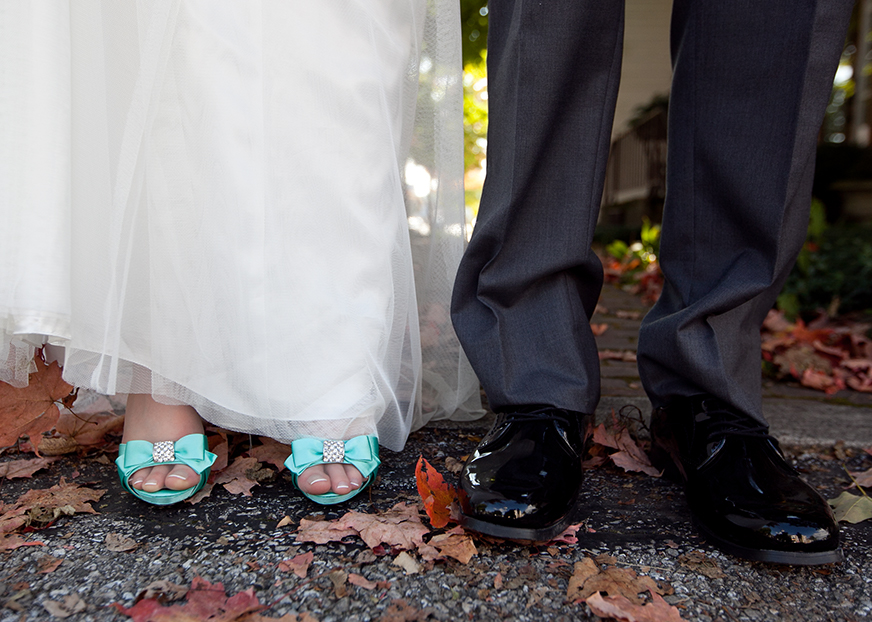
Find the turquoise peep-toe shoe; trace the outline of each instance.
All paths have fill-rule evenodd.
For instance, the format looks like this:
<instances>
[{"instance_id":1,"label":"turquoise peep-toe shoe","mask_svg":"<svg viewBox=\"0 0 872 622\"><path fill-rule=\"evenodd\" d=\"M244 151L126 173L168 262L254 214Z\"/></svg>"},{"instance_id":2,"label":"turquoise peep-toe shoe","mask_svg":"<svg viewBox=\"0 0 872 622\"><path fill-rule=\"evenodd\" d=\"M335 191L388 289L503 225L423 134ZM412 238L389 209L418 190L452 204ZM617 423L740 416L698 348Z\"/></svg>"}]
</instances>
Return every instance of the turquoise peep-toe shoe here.
<instances>
[{"instance_id":1,"label":"turquoise peep-toe shoe","mask_svg":"<svg viewBox=\"0 0 872 622\"><path fill-rule=\"evenodd\" d=\"M211 466L218 456L209 452L205 434L190 434L175 442L169 441L162 441L153 444L147 441L135 440L120 445L118 457L115 462L118 469L119 477L124 488L133 495L149 503L157 505L167 505L182 501L192 496L202 489L209 475ZM165 489L154 492L147 492L133 488L129 483L129 479L132 474L141 469L159 465L172 465L179 464L188 466L200 476L200 482L194 487L178 491Z\"/></svg>"},{"instance_id":2,"label":"turquoise peep-toe shoe","mask_svg":"<svg viewBox=\"0 0 872 622\"><path fill-rule=\"evenodd\" d=\"M366 488L375 478L380 462L378 455L379 449L377 436L372 435L354 437L348 441L325 440L310 438L299 439L291 443L292 453L286 460L284 464L292 473L294 485L299 489L298 478L307 469L314 466L326 464L348 464L356 468L364 477L364 481L360 488L344 495L329 492L322 495L311 495L301 490L306 497L322 505L337 504L352 498Z\"/></svg>"}]
</instances>

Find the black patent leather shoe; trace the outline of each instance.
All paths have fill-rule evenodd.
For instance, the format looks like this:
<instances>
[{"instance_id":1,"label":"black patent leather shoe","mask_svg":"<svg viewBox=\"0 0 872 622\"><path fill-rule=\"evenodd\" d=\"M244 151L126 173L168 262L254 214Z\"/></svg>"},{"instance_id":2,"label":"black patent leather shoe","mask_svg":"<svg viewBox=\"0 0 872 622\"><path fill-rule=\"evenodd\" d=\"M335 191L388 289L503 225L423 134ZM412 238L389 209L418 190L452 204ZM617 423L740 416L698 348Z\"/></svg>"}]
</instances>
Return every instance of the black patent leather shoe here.
<instances>
[{"instance_id":1,"label":"black patent leather shoe","mask_svg":"<svg viewBox=\"0 0 872 622\"><path fill-rule=\"evenodd\" d=\"M461 523L465 528L496 537L521 540L548 541L562 533L569 525L581 491L584 444L583 434L586 416L580 413L552 408L536 408L523 412L499 413L494 425L465 463L460 479Z\"/></svg>"},{"instance_id":2,"label":"black patent leather shoe","mask_svg":"<svg viewBox=\"0 0 872 622\"><path fill-rule=\"evenodd\" d=\"M652 422L652 436L662 458L669 453L686 483L686 497L697 527L711 544L727 553L754 561L798 565L815 565L843 561L843 555L839 546L839 529L828 504L817 492L804 482L785 460L776 440L768 434L768 428L738 411L722 400L704 395L675 401L665 408L656 410Z\"/></svg>"}]
</instances>

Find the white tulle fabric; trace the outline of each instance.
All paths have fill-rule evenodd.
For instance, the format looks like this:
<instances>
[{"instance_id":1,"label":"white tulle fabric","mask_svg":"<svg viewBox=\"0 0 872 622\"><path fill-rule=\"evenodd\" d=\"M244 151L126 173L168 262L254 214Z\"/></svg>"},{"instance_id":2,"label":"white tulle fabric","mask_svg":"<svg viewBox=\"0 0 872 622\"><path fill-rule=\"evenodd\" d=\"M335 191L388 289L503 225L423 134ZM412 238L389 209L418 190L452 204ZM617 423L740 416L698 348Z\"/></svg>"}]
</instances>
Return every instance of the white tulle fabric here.
<instances>
[{"instance_id":1,"label":"white tulle fabric","mask_svg":"<svg viewBox=\"0 0 872 622\"><path fill-rule=\"evenodd\" d=\"M64 346L64 376L70 383L104 393L151 393L161 402L191 404L212 424L289 441L302 436L341 438L376 432L383 447L401 449L411 428L437 417L471 417L479 412L478 385L450 327L448 304L453 275L464 245L458 16L449 0L126 0L4 0L0 5L0 218L0 379L18 386L26 384L36 347L46 343Z\"/></svg>"}]
</instances>

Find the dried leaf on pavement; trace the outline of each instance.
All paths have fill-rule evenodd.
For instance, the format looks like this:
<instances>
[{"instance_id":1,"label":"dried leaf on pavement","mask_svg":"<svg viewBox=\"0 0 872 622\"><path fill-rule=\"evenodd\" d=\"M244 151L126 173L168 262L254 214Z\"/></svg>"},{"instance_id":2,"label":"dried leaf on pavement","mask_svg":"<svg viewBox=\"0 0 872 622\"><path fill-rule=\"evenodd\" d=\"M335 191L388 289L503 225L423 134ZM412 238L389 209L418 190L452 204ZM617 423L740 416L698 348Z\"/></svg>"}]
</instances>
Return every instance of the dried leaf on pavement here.
<instances>
[{"instance_id":1,"label":"dried leaf on pavement","mask_svg":"<svg viewBox=\"0 0 872 622\"><path fill-rule=\"evenodd\" d=\"M8 479L19 478L30 478L35 472L44 468L59 459L55 457L41 457L43 458L25 459L14 460L0 464L0 478L4 477Z\"/></svg>"},{"instance_id":2,"label":"dried leaf on pavement","mask_svg":"<svg viewBox=\"0 0 872 622\"><path fill-rule=\"evenodd\" d=\"M244 614L258 612L265 608L258 600L252 588L228 597L222 583L211 584L200 577L195 577L186 595L185 605L162 606L156 598L144 598L128 609L116 602L112 605L121 613L131 618L136 622L167 622L174 620L195 622L201 620L220 620L229 622L241 619Z\"/></svg>"},{"instance_id":3,"label":"dried leaf on pavement","mask_svg":"<svg viewBox=\"0 0 872 622\"><path fill-rule=\"evenodd\" d=\"M703 575L709 578L718 579L726 578L727 576L720 567L714 560L709 558L702 551L691 551L686 554L683 554L678 557L679 562L693 571Z\"/></svg>"},{"instance_id":4,"label":"dried leaf on pavement","mask_svg":"<svg viewBox=\"0 0 872 622\"><path fill-rule=\"evenodd\" d=\"M82 447L102 445L106 443L105 435L112 432L121 432L124 422L124 417L111 411L82 414L67 410L61 413L55 428L57 433L64 437L75 441L77 445Z\"/></svg>"},{"instance_id":5,"label":"dried leaf on pavement","mask_svg":"<svg viewBox=\"0 0 872 622\"><path fill-rule=\"evenodd\" d=\"M423 543L423 536L429 532L428 528L421 522L420 515L416 506L400 502L387 511L376 514L366 514L352 511L345 514L337 523L338 527L351 529L358 533L365 543L372 549L381 544L386 544L400 549L411 550Z\"/></svg>"},{"instance_id":6,"label":"dried leaf on pavement","mask_svg":"<svg viewBox=\"0 0 872 622\"><path fill-rule=\"evenodd\" d=\"M19 536L14 534L0 533L0 551L17 549L23 546L44 546L45 544L40 541L28 541Z\"/></svg>"},{"instance_id":7,"label":"dried leaf on pavement","mask_svg":"<svg viewBox=\"0 0 872 622\"><path fill-rule=\"evenodd\" d=\"M13 504L3 507L4 513L0 518L0 533L7 533L22 527L29 526L39 528L46 526L61 516L82 513L98 514L89 503L99 500L106 491L86 488L73 483L67 483L62 476L58 484L48 489L35 489L27 491Z\"/></svg>"},{"instance_id":8,"label":"dried leaf on pavement","mask_svg":"<svg viewBox=\"0 0 872 622\"><path fill-rule=\"evenodd\" d=\"M47 555L38 561L38 573L43 574L51 573L59 567L63 561L63 558L58 558L48 555Z\"/></svg>"},{"instance_id":9,"label":"dried leaf on pavement","mask_svg":"<svg viewBox=\"0 0 872 622\"><path fill-rule=\"evenodd\" d=\"M310 551L310 552L299 554L292 558L281 562L278 565L279 570L287 572L292 572L302 579L306 578L308 571L310 565L314 559L314 553Z\"/></svg>"},{"instance_id":10,"label":"dried leaf on pavement","mask_svg":"<svg viewBox=\"0 0 872 622\"><path fill-rule=\"evenodd\" d=\"M128 552L136 549L139 545L134 539L117 533L112 532L107 534L105 541L106 546L110 551L117 552Z\"/></svg>"},{"instance_id":11,"label":"dried leaf on pavement","mask_svg":"<svg viewBox=\"0 0 872 622\"><path fill-rule=\"evenodd\" d=\"M251 489L259 483L255 476L260 466L257 458L251 457L239 457L228 467L216 475L214 483L223 485L226 490L232 494L242 494L245 496L252 496Z\"/></svg>"},{"instance_id":12,"label":"dried leaf on pavement","mask_svg":"<svg viewBox=\"0 0 872 622\"><path fill-rule=\"evenodd\" d=\"M363 576L355 573L349 573L348 578L348 582L354 585L362 588L368 590L372 590L378 588L378 583L367 579Z\"/></svg>"},{"instance_id":13,"label":"dried leaf on pavement","mask_svg":"<svg viewBox=\"0 0 872 622\"><path fill-rule=\"evenodd\" d=\"M859 496L844 491L837 498L829 500L828 503L832 506L834 515L837 521L842 521L852 523L859 523L872 517L872 499L865 495Z\"/></svg>"},{"instance_id":14,"label":"dried leaf on pavement","mask_svg":"<svg viewBox=\"0 0 872 622\"><path fill-rule=\"evenodd\" d=\"M47 366L38 355L34 360L37 371L30 374L28 386L19 388L0 381L0 448L14 444L24 434L30 438L35 448L42 433L52 430L61 414L56 403L72 392L72 386L63 381L61 368L54 362Z\"/></svg>"},{"instance_id":15,"label":"dried leaf on pavement","mask_svg":"<svg viewBox=\"0 0 872 622\"><path fill-rule=\"evenodd\" d=\"M684 622L677 608L670 605L655 592L650 590L652 601L643 605L638 604L621 595L603 597L598 591L585 600L593 613L601 618L610 618L630 622Z\"/></svg>"},{"instance_id":16,"label":"dried leaf on pavement","mask_svg":"<svg viewBox=\"0 0 872 622\"><path fill-rule=\"evenodd\" d=\"M161 604L165 604L182 598L188 593L188 588L171 582L167 580L158 580L151 583L137 596L136 601L137 602L143 599L151 599L156 600Z\"/></svg>"},{"instance_id":17,"label":"dried leaf on pavement","mask_svg":"<svg viewBox=\"0 0 872 622\"><path fill-rule=\"evenodd\" d=\"M280 473L285 468L284 462L291 453L291 447L268 437L258 437L262 444L251 449L248 453L260 462L265 462L274 465Z\"/></svg>"},{"instance_id":18,"label":"dried leaf on pavement","mask_svg":"<svg viewBox=\"0 0 872 622\"><path fill-rule=\"evenodd\" d=\"M859 486L865 488L872 487L872 468L868 469L868 470L860 472L851 472L850 475L854 478L854 482L852 486Z\"/></svg>"},{"instance_id":19,"label":"dried leaf on pavement","mask_svg":"<svg viewBox=\"0 0 872 622\"><path fill-rule=\"evenodd\" d=\"M348 573L340 569L336 569L328 573L327 576L333 584L334 592L336 598L344 598L348 593L347 583L348 577Z\"/></svg>"},{"instance_id":20,"label":"dried leaf on pavement","mask_svg":"<svg viewBox=\"0 0 872 622\"><path fill-rule=\"evenodd\" d=\"M399 553L392 563L402 568L407 575L419 574L421 568L419 563L410 555L405 551Z\"/></svg>"},{"instance_id":21,"label":"dried leaf on pavement","mask_svg":"<svg viewBox=\"0 0 872 622\"><path fill-rule=\"evenodd\" d=\"M77 594L73 593L64 597L63 602L48 600L44 601L42 605L51 616L58 618L63 619L81 612L85 610L87 605Z\"/></svg>"},{"instance_id":22,"label":"dried leaf on pavement","mask_svg":"<svg viewBox=\"0 0 872 622\"><path fill-rule=\"evenodd\" d=\"M434 528L443 528L450 522L451 506L456 499L456 492L454 488L445 482L442 476L427 460L420 456L416 466L416 478L418 491L424 503L424 508Z\"/></svg>"},{"instance_id":23,"label":"dried leaf on pavement","mask_svg":"<svg viewBox=\"0 0 872 622\"><path fill-rule=\"evenodd\" d=\"M567 599L571 602L587 599L596 592L605 592L612 596L621 595L640 605L644 602L638 597L640 593L650 590L662 595L672 593L671 587L660 585L649 576L638 576L632 569L609 566L603 569L591 559L586 557L582 561L575 564L573 574L570 578L567 594Z\"/></svg>"},{"instance_id":24,"label":"dried leaf on pavement","mask_svg":"<svg viewBox=\"0 0 872 622\"><path fill-rule=\"evenodd\" d=\"M462 563L467 564L471 561L471 558L477 554L472 538L459 527L444 534L440 534L433 537L428 544L438 550L440 558L451 557Z\"/></svg>"}]
</instances>

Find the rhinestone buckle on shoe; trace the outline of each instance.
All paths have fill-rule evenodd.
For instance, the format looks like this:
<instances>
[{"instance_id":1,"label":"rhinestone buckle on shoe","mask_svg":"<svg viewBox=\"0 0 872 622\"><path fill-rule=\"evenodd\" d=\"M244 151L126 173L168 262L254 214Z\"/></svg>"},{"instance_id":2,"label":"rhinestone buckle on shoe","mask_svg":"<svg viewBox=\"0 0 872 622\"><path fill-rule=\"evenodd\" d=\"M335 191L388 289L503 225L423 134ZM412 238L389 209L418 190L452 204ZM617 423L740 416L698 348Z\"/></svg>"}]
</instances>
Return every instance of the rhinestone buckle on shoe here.
<instances>
[{"instance_id":1,"label":"rhinestone buckle on shoe","mask_svg":"<svg viewBox=\"0 0 872 622\"><path fill-rule=\"evenodd\" d=\"M153 444L153 453L152 458L154 463L161 463L173 461L175 459L174 454L174 443L171 441L161 441Z\"/></svg>"},{"instance_id":2,"label":"rhinestone buckle on shoe","mask_svg":"<svg viewBox=\"0 0 872 622\"><path fill-rule=\"evenodd\" d=\"M323 446L322 459L324 463L342 463L345 455L345 445L344 441L329 440L325 440Z\"/></svg>"}]
</instances>

